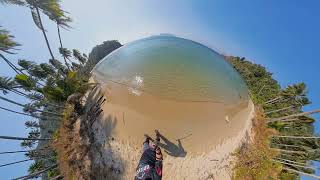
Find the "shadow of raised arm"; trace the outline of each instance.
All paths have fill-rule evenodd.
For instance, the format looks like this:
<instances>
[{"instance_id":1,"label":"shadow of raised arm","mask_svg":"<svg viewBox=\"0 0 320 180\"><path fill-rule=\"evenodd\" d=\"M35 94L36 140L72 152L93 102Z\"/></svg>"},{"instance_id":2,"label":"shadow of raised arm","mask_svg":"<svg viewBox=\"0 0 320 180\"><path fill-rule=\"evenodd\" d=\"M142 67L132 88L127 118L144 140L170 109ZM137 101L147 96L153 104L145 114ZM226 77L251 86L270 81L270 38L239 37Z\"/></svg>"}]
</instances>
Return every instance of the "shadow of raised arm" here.
<instances>
[{"instance_id":1,"label":"shadow of raised arm","mask_svg":"<svg viewBox=\"0 0 320 180\"><path fill-rule=\"evenodd\" d=\"M164 134L159 133L159 138L164 141L163 142L159 142L158 146L164 149L164 150L169 156L178 157L185 157L187 153L183 147L181 141L182 140L177 140L178 142L178 144L176 144L171 141L163 135Z\"/></svg>"}]
</instances>

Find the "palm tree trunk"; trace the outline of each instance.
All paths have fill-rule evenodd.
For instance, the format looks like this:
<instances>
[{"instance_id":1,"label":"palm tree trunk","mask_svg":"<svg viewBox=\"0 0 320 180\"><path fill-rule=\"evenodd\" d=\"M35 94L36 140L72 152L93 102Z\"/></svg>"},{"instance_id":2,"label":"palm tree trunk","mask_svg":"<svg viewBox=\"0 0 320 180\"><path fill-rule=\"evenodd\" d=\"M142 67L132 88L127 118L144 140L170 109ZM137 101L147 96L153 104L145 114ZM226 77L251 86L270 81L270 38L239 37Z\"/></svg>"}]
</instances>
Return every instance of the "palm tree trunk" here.
<instances>
[{"instance_id":1,"label":"palm tree trunk","mask_svg":"<svg viewBox=\"0 0 320 180\"><path fill-rule=\"evenodd\" d=\"M59 119L55 119L57 118L53 119L54 118L47 116L45 116L41 115L43 116L38 116L25 113L19 112L5 108L0 106L0 110L1 109L11 112L22 115L33 117L39 119L48 118L46 119L56 120L61 120Z\"/></svg>"},{"instance_id":2,"label":"palm tree trunk","mask_svg":"<svg viewBox=\"0 0 320 180\"><path fill-rule=\"evenodd\" d=\"M56 180L63 179L63 176L62 175L58 175L58 176L52 178L49 180Z\"/></svg>"},{"instance_id":3,"label":"palm tree trunk","mask_svg":"<svg viewBox=\"0 0 320 180\"><path fill-rule=\"evenodd\" d=\"M310 166L306 166L294 164L289 163L281 161L275 160L271 160L273 161L281 164L286 165L297 167L308 169L312 169L315 170L315 168Z\"/></svg>"},{"instance_id":4,"label":"palm tree trunk","mask_svg":"<svg viewBox=\"0 0 320 180\"><path fill-rule=\"evenodd\" d=\"M31 152L39 152L37 151L41 152L39 151L44 151L48 150L48 146L46 146L44 147L39 149L27 150L14 151L0 152L0 156L2 154L12 154L16 153Z\"/></svg>"},{"instance_id":5,"label":"palm tree trunk","mask_svg":"<svg viewBox=\"0 0 320 180\"><path fill-rule=\"evenodd\" d=\"M31 174L24 176L13 179L14 180L25 180L33 178L39 175L52 169L55 169L58 165L56 164L54 165L53 165L44 169L40 171L35 172Z\"/></svg>"},{"instance_id":6,"label":"palm tree trunk","mask_svg":"<svg viewBox=\"0 0 320 180\"><path fill-rule=\"evenodd\" d=\"M27 138L21 137L7 136L0 136L0 139L16 140L40 140L38 141L47 140L53 140L50 138Z\"/></svg>"},{"instance_id":7,"label":"palm tree trunk","mask_svg":"<svg viewBox=\"0 0 320 180\"><path fill-rule=\"evenodd\" d=\"M0 99L1 99L10 103L20 106L24 108L27 106L23 104L22 104L6 98L1 96L0 95ZM41 112L42 113L56 116L61 117L64 115L52 112L46 111L45 111L37 109L31 109L37 112Z\"/></svg>"},{"instance_id":8,"label":"palm tree trunk","mask_svg":"<svg viewBox=\"0 0 320 180\"><path fill-rule=\"evenodd\" d=\"M6 58L6 57L1 54L0 55L0 56L13 70L18 74L22 73L20 72L22 71L18 68Z\"/></svg>"},{"instance_id":9,"label":"palm tree trunk","mask_svg":"<svg viewBox=\"0 0 320 180\"><path fill-rule=\"evenodd\" d=\"M296 117L309 115L312 114L319 113L320 111L320 109L315 109L317 110L314 110L306 112L299 113L286 116L277 118L270 119L269 121L276 121L283 120Z\"/></svg>"},{"instance_id":10,"label":"palm tree trunk","mask_svg":"<svg viewBox=\"0 0 320 180\"><path fill-rule=\"evenodd\" d=\"M27 94L15 89L7 89L7 90L12 92L16 94L24 97L29 99L38 101L38 99L32 98L27 95L29 94ZM51 105L55 107L63 108L63 107L51 104L52 103L47 103L45 104Z\"/></svg>"},{"instance_id":11,"label":"palm tree trunk","mask_svg":"<svg viewBox=\"0 0 320 180\"><path fill-rule=\"evenodd\" d=\"M0 106L0 110L1 109L11 112L18 114L24 115L37 118L41 118L40 117L32 115L25 113L19 112L5 108Z\"/></svg>"},{"instance_id":12,"label":"palm tree trunk","mask_svg":"<svg viewBox=\"0 0 320 180\"><path fill-rule=\"evenodd\" d=\"M39 99L31 98L27 95L29 94L26 94L18 90L14 89L7 89L7 90L12 92L18 95L22 96L26 98L28 98L32 100L37 100L41 101ZM52 103L46 102L45 105L46 105L58 108L64 108L64 106L60 106Z\"/></svg>"},{"instance_id":13,"label":"palm tree trunk","mask_svg":"<svg viewBox=\"0 0 320 180\"><path fill-rule=\"evenodd\" d=\"M60 48L64 48L63 47L61 36L59 24L57 22L57 28L60 45ZM65 63L69 71L70 71L70 69L69 64L68 64L65 56L63 56Z\"/></svg>"},{"instance_id":14,"label":"palm tree trunk","mask_svg":"<svg viewBox=\"0 0 320 180\"><path fill-rule=\"evenodd\" d=\"M291 153L302 154L306 154L306 152L302 151L301 151L287 150L275 148L269 148L272 149L282 152Z\"/></svg>"},{"instance_id":15,"label":"palm tree trunk","mask_svg":"<svg viewBox=\"0 0 320 180\"><path fill-rule=\"evenodd\" d=\"M29 150L22 150L20 151L12 151L0 152L0 156L2 154L11 154L18 153L29 152Z\"/></svg>"},{"instance_id":16,"label":"palm tree trunk","mask_svg":"<svg viewBox=\"0 0 320 180\"><path fill-rule=\"evenodd\" d=\"M0 95L0 99L1 99L10 103L23 107L25 107L25 105L14 101L1 96Z\"/></svg>"},{"instance_id":17,"label":"palm tree trunk","mask_svg":"<svg viewBox=\"0 0 320 180\"><path fill-rule=\"evenodd\" d=\"M28 161L31 161L33 159L25 159L27 160L23 160L10 163L0 165L0 167L3 167L11 165L20 163Z\"/></svg>"},{"instance_id":18,"label":"palm tree trunk","mask_svg":"<svg viewBox=\"0 0 320 180\"><path fill-rule=\"evenodd\" d=\"M287 159L277 158L276 160L284 161L292 163L301 165L305 166L307 164L305 163L304 163L293 161Z\"/></svg>"},{"instance_id":19,"label":"palm tree trunk","mask_svg":"<svg viewBox=\"0 0 320 180\"><path fill-rule=\"evenodd\" d=\"M283 99L281 99L281 98L277 100L266 104L267 105L269 105L277 103L284 102L293 98L291 97Z\"/></svg>"},{"instance_id":20,"label":"palm tree trunk","mask_svg":"<svg viewBox=\"0 0 320 180\"><path fill-rule=\"evenodd\" d=\"M45 30L43 26L41 16L39 10L39 9L36 5L35 7L39 21L40 27L41 25L41 30L45 39L48 49L52 59L55 59L50 46Z\"/></svg>"},{"instance_id":21,"label":"palm tree trunk","mask_svg":"<svg viewBox=\"0 0 320 180\"><path fill-rule=\"evenodd\" d=\"M273 102L277 100L282 98L282 96L279 96L275 98L267 101L266 100L265 104L268 104Z\"/></svg>"},{"instance_id":22,"label":"palm tree trunk","mask_svg":"<svg viewBox=\"0 0 320 180\"><path fill-rule=\"evenodd\" d=\"M61 117L64 115L56 113L47 111L43 111L41 110L35 109L35 111L40 112L43 114L53 115L56 116Z\"/></svg>"},{"instance_id":23,"label":"palm tree trunk","mask_svg":"<svg viewBox=\"0 0 320 180\"><path fill-rule=\"evenodd\" d=\"M287 107L279 109L266 112L265 113L267 116L269 114L278 112L282 111L296 107L294 106L290 106L288 107Z\"/></svg>"},{"instance_id":24,"label":"palm tree trunk","mask_svg":"<svg viewBox=\"0 0 320 180\"><path fill-rule=\"evenodd\" d=\"M291 145L285 144L272 144L274 145L287 147L291 147L300 148L300 146Z\"/></svg>"},{"instance_id":25,"label":"palm tree trunk","mask_svg":"<svg viewBox=\"0 0 320 180\"><path fill-rule=\"evenodd\" d=\"M270 123L278 121L283 122L288 122L297 121L301 121L301 119L295 118L291 119L287 119L281 120L270 120L265 123Z\"/></svg>"},{"instance_id":26,"label":"palm tree trunk","mask_svg":"<svg viewBox=\"0 0 320 180\"><path fill-rule=\"evenodd\" d=\"M296 170L289 168L284 167L283 169L289 171L300 174L311 177L318 179L320 179L320 176L314 175L315 174L310 174Z\"/></svg>"},{"instance_id":27,"label":"palm tree trunk","mask_svg":"<svg viewBox=\"0 0 320 180\"><path fill-rule=\"evenodd\" d=\"M262 87L263 88L260 88L259 92L256 94L259 95L265 87L265 83Z\"/></svg>"},{"instance_id":28,"label":"palm tree trunk","mask_svg":"<svg viewBox=\"0 0 320 180\"><path fill-rule=\"evenodd\" d=\"M320 136L274 136L272 137L282 138L286 138L301 139L320 139Z\"/></svg>"}]
</instances>

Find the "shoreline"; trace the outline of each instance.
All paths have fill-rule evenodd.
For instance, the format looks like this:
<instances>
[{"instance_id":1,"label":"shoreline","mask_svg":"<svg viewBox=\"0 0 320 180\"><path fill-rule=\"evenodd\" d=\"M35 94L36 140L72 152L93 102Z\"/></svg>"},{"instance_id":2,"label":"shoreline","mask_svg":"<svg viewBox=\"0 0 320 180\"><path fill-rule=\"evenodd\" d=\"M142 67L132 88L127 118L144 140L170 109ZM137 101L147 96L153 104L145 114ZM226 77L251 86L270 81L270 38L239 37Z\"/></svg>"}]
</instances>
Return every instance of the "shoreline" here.
<instances>
[{"instance_id":1,"label":"shoreline","mask_svg":"<svg viewBox=\"0 0 320 180\"><path fill-rule=\"evenodd\" d=\"M254 113L254 106L251 99L248 104L249 115L247 115L248 118L243 122L245 122L235 136L220 140L220 143L215 144L213 148L208 152L204 152L199 154L189 153L183 157L174 157L164 153L164 172L163 179L169 179L173 177L169 175L175 174L176 179L190 178L193 179L215 178L222 179L231 179L232 163L235 160L232 154L244 141L250 139L251 133L251 124ZM99 152L101 158L95 158L94 163L115 170L111 171L112 177L116 179L132 179L135 173L135 169L141 155L141 143L143 140L143 136L141 136L141 142L129 142L128 140L124 140L117 135L117 126L121 125L121 120L117 123L106 120L103 115L93 126L95 135L95 139L97 139L97 143L101 144ZM103 106L104 110L108 112L108 106ZM247 113L246 111L242 113Z\"/></svg>"}]
</instances>

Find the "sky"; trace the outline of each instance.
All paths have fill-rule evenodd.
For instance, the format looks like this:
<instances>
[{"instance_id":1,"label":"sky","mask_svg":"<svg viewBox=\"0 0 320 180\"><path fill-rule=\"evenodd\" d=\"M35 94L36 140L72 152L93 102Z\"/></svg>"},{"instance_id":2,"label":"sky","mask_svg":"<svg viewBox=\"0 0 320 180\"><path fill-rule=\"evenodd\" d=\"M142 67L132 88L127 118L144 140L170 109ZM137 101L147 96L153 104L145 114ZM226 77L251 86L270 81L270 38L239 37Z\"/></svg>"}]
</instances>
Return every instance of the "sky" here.
<instances>
[{"instance_id":1,"label":"sky","mask_svg":"<svg viewBox=\"0 0 320 180\"><path fill-rule=\"evenodd\" d=\"M62 30L62 38L65 47L78 49L85 53L89 53L92 47L105 41L114 39L124 43L152 35L164 33L172 34L199 42L223 54L245 57L255 63L261 64L274 74L274 78L284 87L292 83L303 82L307 84L310 99L313 103L305 108L305 110L320 108L320 87L319 83L320 73L320 62L317 58L320 51L320 10L320 1L314 0L305 1L291 0L271 0L267 1L259 0L252 1L224 0L164 0L160 1L148 0L135 1L131 0L124 1L116 0L93 0L87 1L69 0L62 2L63 9L69 12L73 20L72 28L68 30ZM39 62L46 62L49 57L42 34L33 23L30 11L26 8L0 5L0 25L9 30L15 36L17 41L22 45L17 55L6 56L15 63L19 59L27 59ZM23 124L28 118L3 111L0 111L0 115L3 121L0 127L1 135L26 136L27 132ZM17 166L13 166L0 168L0 179L8 179L26 174L29 163L24 163ZM43 16L45 26L49 39L56 56L59 57L58 50L59 45L55 24ZM20 150L19 142L6 141L0 140L0 151L13 150ZM14 154L5 156L0 155L0 164L26 159L23 155ZM1 60L0 65L0 76L11 76L15 74ZM1 101L0 105L19 110L19 108ZM317 120L316 131L320 133L320 124ZM11 96L19 101L24 102L22 98ZM319 115L313 117L320 119Z\"/></svg>"}]
</instances>

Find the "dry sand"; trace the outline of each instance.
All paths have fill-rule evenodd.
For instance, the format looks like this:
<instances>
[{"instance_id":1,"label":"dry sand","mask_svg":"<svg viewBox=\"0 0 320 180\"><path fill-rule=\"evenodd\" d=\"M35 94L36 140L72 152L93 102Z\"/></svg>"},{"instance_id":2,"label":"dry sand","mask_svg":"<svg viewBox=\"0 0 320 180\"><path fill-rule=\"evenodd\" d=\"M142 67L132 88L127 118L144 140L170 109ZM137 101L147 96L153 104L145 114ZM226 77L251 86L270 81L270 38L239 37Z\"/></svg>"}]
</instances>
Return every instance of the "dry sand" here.
<instances>
[{"instance_id":1,"label":"dry sand","mask_svg":"<svg viewBox=\"0 0 320 180\"><path fill-rule=\"evenodd\" d=\"M162 139L164 155L164 160L163 179L230 179L231 171L232 152L236 150L246 138L251 128L251 119L254 113L254 107L251 100L244 100L235 105L230 105L222 103L200 102L191 102L179 101L156 97L147 93L135 92L118 84L110 83L101 87L101 91L105 96L107 101L103 106L103 114L100 119L93 124L95 131L95 138L101 145L100 156L96 158L94 163L102 164L112 170L112 178L119 179L133 179L136 167L141 155L141 146L144 139L143 134L154 135L154 129L158 129L163 136L167 139L167 142Z\"/></svg>"}]
</instances>

